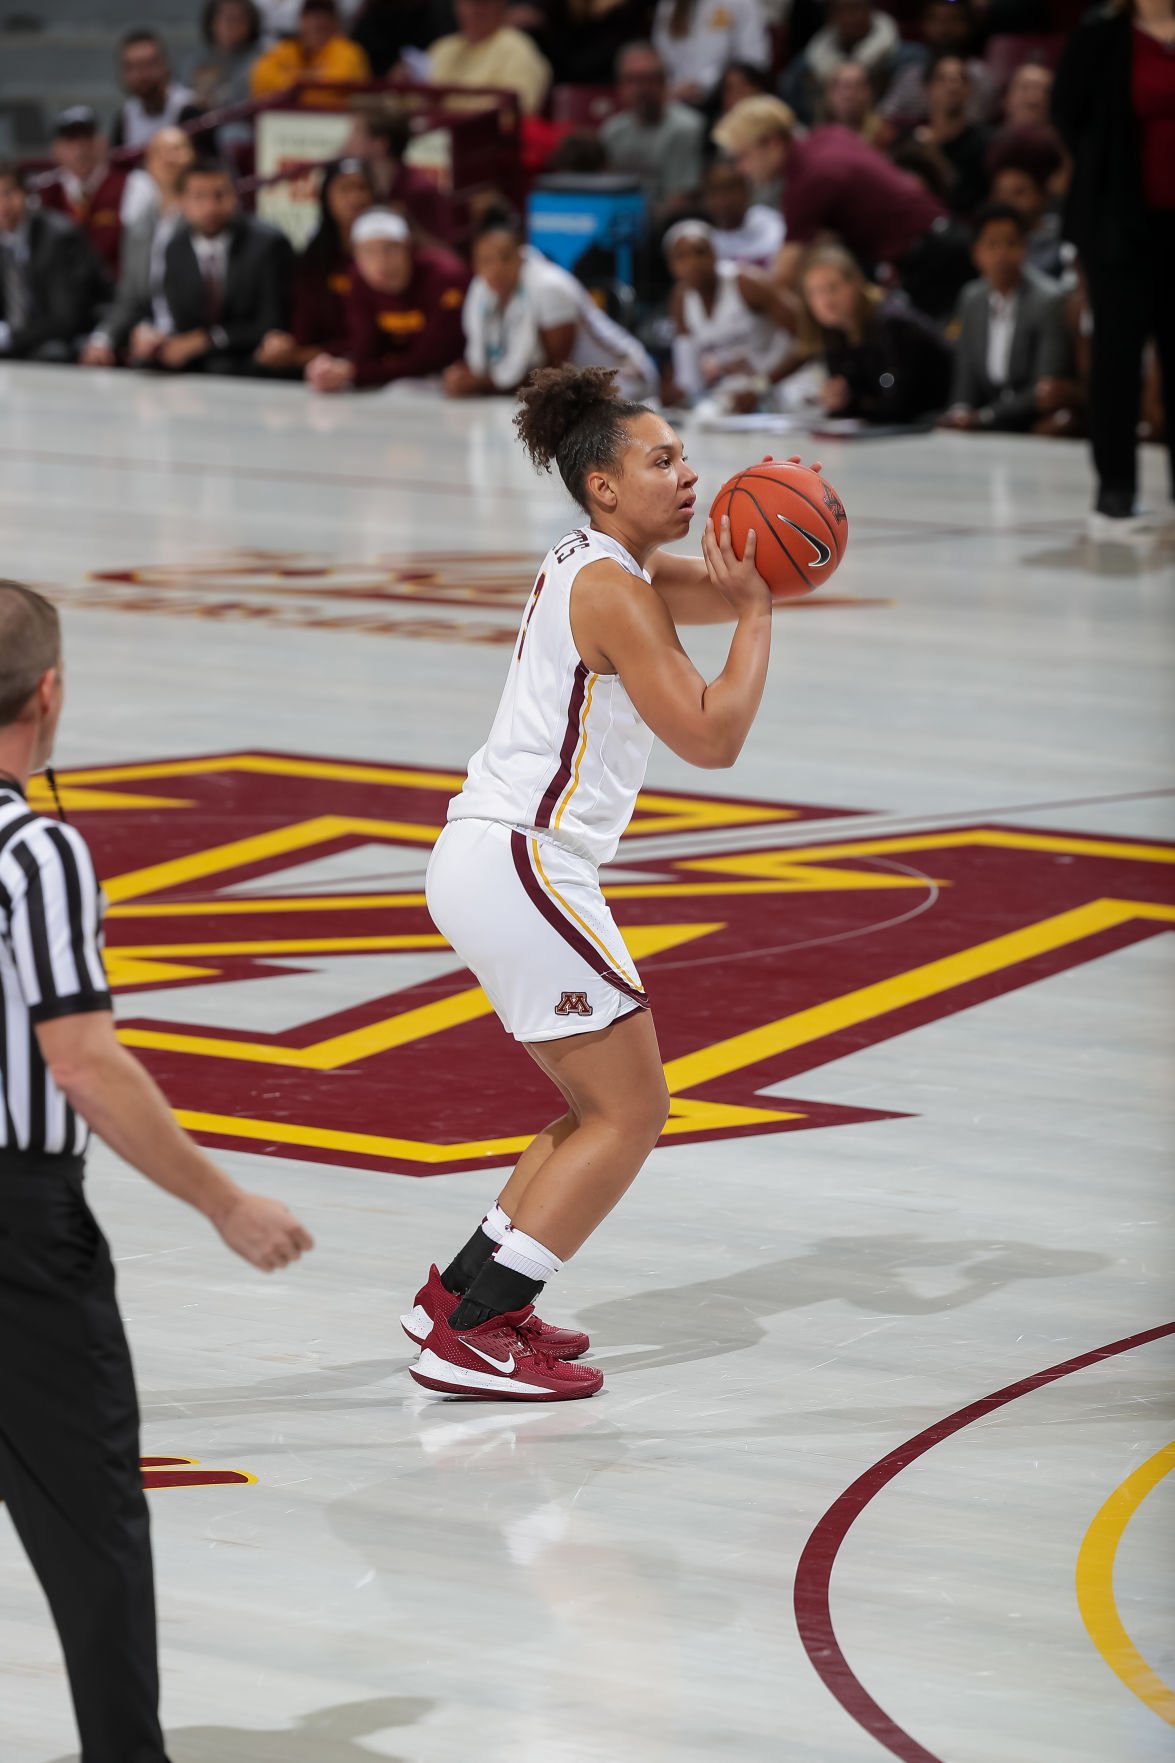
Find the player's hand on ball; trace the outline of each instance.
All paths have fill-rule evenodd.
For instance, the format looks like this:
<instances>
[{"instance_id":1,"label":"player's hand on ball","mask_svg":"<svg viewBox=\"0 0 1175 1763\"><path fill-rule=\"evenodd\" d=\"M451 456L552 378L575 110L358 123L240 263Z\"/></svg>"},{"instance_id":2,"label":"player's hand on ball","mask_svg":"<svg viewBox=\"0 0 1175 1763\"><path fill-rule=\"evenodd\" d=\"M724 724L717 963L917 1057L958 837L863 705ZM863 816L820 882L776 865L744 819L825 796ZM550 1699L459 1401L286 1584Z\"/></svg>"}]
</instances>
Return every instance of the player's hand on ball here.
<instances>
[{"instance_id":1,"label":"player's hand on ball","mask_svg":"<svg viewBox=\"0 0 1175 1763\"><path fill-rule=\"evenodd\" d=\"M723 516L717 532L712 521L708 521L702 535L703 554L711 581L732 606L738 616L771 610L772 596L767 584L755 566L756 534L753 528L748 531L742 560L738 559L732 544L729 517Z\"/></svg>"},{"instance_id":2,"label":"player's hand on ball","mask_svg":"<svg viewBox=\"0 0 1175 1763\"><path fill-rule=\"evenodd\" d=\"M225 1212L214 1220L217 1230L227 1245L252 1265L267 1272L286 1267L315 1245L313 1239L283 1202L260 1195L242 1192Z\"/></svg>"}]
</instances>

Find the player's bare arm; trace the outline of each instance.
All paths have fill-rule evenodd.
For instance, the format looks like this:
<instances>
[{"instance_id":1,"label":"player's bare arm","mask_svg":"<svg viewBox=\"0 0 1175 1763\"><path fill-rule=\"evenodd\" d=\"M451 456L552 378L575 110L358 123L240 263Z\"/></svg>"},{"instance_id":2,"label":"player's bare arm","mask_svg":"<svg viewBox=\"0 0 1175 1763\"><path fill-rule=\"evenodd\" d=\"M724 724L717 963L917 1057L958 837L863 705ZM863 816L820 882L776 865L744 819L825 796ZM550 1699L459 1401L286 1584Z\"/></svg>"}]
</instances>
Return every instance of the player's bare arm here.
<instances>
[{"instance_id":1,"label":"player's bare arm","mask_svg":"<svg viewBox=\"0 0 1175 1763\"><path fill-rule=\"evenodd\" d=\"M573 594L572 625L582 657L595 671L618 672L640 715L657 736L687 762L709 770L734 765L761 702L770 652L771 594L755 569L753 538L741 562L732 551L728 526L717 536L708 525L703 540L710 595L736 624L726 665L713 683L709 685L681 646L670 610L659 592L611 563L595 563L582 572Z\"/></svg>"}]
</instances>

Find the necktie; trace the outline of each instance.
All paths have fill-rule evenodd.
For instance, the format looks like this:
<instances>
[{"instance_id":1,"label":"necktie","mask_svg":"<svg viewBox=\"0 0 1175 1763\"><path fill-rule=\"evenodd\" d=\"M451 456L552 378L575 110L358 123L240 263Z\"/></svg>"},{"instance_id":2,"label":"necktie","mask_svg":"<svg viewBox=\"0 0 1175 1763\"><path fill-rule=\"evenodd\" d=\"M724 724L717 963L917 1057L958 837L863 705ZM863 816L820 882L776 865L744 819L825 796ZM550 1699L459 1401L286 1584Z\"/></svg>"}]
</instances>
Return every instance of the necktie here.
<instances>
[{"instance_id":1,"label":"necktie","mask_svg":"<svg viewBox=\"0 0 1175 1763\"><path fill-rule=\"evenodd\" d=\"M210 253L205 256L203 264L203 277L205 288L207 316L209 324L216 324L222 316L224 291L219 257Z\"/></svg>"},{"instance_id":2,"label":"necktie","mask_svg":"<svg viewBox=\"0 0 1175 1763\"><path fill-rule=\"evenodd\" d=\"M4 317L13 333L20 331L26 323L28 308L28 293L24 266L18 261L13 244L6 243L0 246L0 289L3 295Z\"/></svg>"}]
</instances>

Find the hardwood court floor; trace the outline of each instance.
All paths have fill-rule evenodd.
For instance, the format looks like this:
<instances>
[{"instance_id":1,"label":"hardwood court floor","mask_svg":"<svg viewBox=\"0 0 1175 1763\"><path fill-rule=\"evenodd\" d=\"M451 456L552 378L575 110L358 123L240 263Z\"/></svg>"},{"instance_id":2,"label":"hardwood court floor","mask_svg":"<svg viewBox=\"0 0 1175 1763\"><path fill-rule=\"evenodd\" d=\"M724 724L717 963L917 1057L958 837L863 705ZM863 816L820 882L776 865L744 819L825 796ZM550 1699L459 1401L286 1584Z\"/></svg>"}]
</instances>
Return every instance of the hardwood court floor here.
<instances>
[{"instance_id":1,"label":"hardwood court floor","mask_svg":"<svg viewBox=\"0 0 1175 1763\"><path fill-rule=\"evenodd\" d=\"M70 692L59 757L71 811L92 841L112 899L108 942L123 1031L238 1177L286 1197L317 1233L320 1250L291 1276L267 1281L231 1259L205 1226L96 1149L92 1194L114 1246L143 1399L157 1551L166 1714L174 1763L713 1763L870 1763L1158 1763L1175 1724L1171 1368L1172 925L1171 640L1175 547L1097 548L1082 537L1088 473L1082 449L962 435L821 447L852 524L846 565L812 604L782 612L765 708L734 771L700 775L657 748L646 795L607 882L654 999L675 1105L669 1133L619 1212L549 1290L546 1311L589 1328L608 1386L597 1401L536 1410L431 1402L411 1383L398 1319L433 1257L448 1258L498 1189L501 1165L554 1108L427 922L419 892L428 843L468 755L485 734L537 559L572 518L558 488L528 475L501 405L445 407L416 394L332 402L278 389L0 368L0 571L45 585L65 608ZM59 1655L31 1574L0 1522L0 1758L53 1763L76 1755ZM744 437L690 437L704 501L756 448ZM688 637L703 667L721 666L721 633Z\"/></svg>"}]
</instances>

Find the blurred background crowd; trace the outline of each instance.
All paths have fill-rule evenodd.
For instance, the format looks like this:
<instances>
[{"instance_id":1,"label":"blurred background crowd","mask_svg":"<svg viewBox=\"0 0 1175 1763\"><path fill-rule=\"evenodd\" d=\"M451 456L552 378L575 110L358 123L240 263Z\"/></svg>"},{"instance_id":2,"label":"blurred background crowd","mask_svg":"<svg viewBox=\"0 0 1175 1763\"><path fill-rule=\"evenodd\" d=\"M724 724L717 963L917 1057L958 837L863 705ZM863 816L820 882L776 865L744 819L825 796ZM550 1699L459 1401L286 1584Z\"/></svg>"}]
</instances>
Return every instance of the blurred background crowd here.
<instances>
[{"instance_id":1,"label":"blurred background crowd","mask_svg":"<svg viewBox=\"0 0 1175 1763\"><path fill-rule=\"evenodd\" d=\"M128 21L109 42L89 22L90 0L50 0L45 16L11 19L0 35L0 143L0 356L135 370L299 378L320 395L435 377L450 398L510 393L544 361L614 364L628 389L712 423L821 426L878 434L915 426L1092 437L1100 521L1134 521L1136 440L1173 442L1165 413L1175 392L1175 3L1135 0L1082 16L1061 0L820 0L208 0L199 16Z\"/></svg>"}]
</instances>

